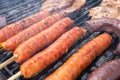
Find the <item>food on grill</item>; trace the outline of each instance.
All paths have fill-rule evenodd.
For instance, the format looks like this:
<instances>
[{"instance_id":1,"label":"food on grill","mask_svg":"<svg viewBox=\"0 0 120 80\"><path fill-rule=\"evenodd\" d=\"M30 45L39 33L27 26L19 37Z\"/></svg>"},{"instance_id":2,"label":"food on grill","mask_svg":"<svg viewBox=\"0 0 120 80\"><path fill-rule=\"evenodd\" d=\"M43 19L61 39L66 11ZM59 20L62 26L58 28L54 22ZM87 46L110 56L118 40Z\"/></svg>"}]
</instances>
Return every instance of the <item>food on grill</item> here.
<instances>
[{"instance_id":1,"label":"food on grill","mask_svg":"<svg viewBox=\"0 0 120 80\"><path fill-rule=\"evenodd\" d=\"M85 34L86 30L82 28L78 27L75 27L73 28L62 35L52 44L47 48L44 50L38 53L34 56L31 58L30 58L20 66L20 71L16 74L14 75L10 78L7 80L13 80L17 78L18 76L22 75L26 78L29 78L40 72L55 61L59 58L73 45L79 38Z\"/></svg>"},{"instance_id":2,"label":"food on grill","mask_svg":"<svg viewBox=\"0 0 120 80\"><path fill-rule=\"evenodd\" d=\"M41 10L43 10L49 8L51 9L49 10L53 10L54 12L54 10L64 14L68 14L80 9L84 4L85 4L86 0L61 0L63 1L59 0L49 0L45 1L42 5Z\"/></svg>"},{"instance_id":3,"label":"food on grill","mask_svg":"<svg viewBox=\"0 0 120 80\"><path fill-rule=\"evenodd\" d=\"M74 0L72 5L69 7L65 9L61 10L61 13L67 13L67 14L75 11L78 10L85 4L86 0Z\"/></svg>"},{"instance_id":4,"label":"food on grill","mask_svg":"<svg viewBox=\"0 0 120 80\"><path fill-rule=\"evenodd\" d=\"M108 48L108 45L109 47L112 41L112 37L108 34L104 33L106 34L101 34L101 35L95 38L86 44L79 50L74 54L60 67L52 74L45 79L46 80L75 80L78 75L89 65L90 65L91 62L98 56L107 48Z\"/></svg>"},{"instance_id":5,"label":"food on grill","mask_svg":"<svg viewBox=\"0 0 120 80\"><path fill-rule=\"evenodd\" d=\"M103 0L100 6L94 8L90 10L90 14L89 15L93 17L91 18L96 20L91 21L87 21L86 24L87 24L87 28L93 32L94 31L106 31L116 33L120 40L120 1L120 0ZM117 46L116 50L113 52L116 54L120 54L120 42ZM115 20L118 19L119 19L119 20Z\"/></svg>"},{"instance_id":6,"label":"food on grill","mask_svg":"<svg viewBox=\"0 0 120 80\"><path fill-rule=\"evenodd\" d=\"M50 11L52 11L52 10L49 9L50 5L52 6L51 4L48 5L46 5L46 2L48 4L48 3L51 3L51 1L48 0L47 1L45 1L45 3L44 2L41 9L45 7L45 4L46 6L49 6L49 7L47 7L45 8L45 11L41 11L40 15L39 14L35 14L35 15L29 17L24 19L18 22L11 25L14 25L14 27L16 27L16 24L19 23L18 25L22 24L21 27L19 28L19 30L17 29L16 31L15 28L14 28L14 31L12 30L10 32L13 31L12 33L10 33L11 36L10 37L5 37L5 36L9 36L9 35L4 35L4 37L3 37L3 35L2 35L3 33L1 34L1 37L6 38L6 39L2 39L2 41L1 41L2 43L1 43L1 47L3 47L4 49L6 49L6 50L14 50L18 45L21 44L23 41L27 40L29 38L32 36L43 30L42 29L40 30L40 27L38 26L38 24L40 25L41 24L43 25L44 22L45 22L45 24L46 24L45 26L45 28L42 25L43 28L46 29L46 25L51 26L49 24L47 24L47 22L44 21L43 24L42 21L38 23L36 23L36 22L40 21L42 19L50 14ZM85 0L82 0L82 1L81 0L67 0L67 1L64 1L62 2L62 1L56 0L53 2L52 3L58 4L59 3L61 5L57 6L58 7L60 8L60 7L62 8L66 6L67 7L69 4L73 4L72 5L65 9L63 9L58 11L59 12L61 13L61 16L63 15L64 16L64 15L68 15L70 13L78 9L80 9L82 5L85 3ZM22 29L23 31L20 30L20 28L23 28L24 27L24 28L31 25L31 24L34 24L33 26L24 30ZM44 15L44 17L40 19L40 16ZM13 36L14 34L17 34L17 35ZM49 21L46 18L45 20ZM20 33L17 32L22 31ZM10 27L10 28L13 28L13 27ZM68 5L67 3L69 3ZM57 21L56 19L55 21ZM35 22L36 24L34 24ZM12 33L14 33L13 35ZM11 36L13 36L12 38ZM21 36L20 38L19 36ZM9 40L8 38L10 38ZM4 43L3 41L5 41ZM43 14L46 13L46 14ZM53 10L53 11L55 11ZM45 11L47 11L45 12ZM66 14L66 13L68 13ZM33 22L31 23L31 22ZM23 24L23 23L25 23ZM37 29L39 29L37 30ZM54 4L53 5L54 5ZM55 8L55 7L54 7ZM52 24L52 23L51 23ZM19 26L18 27L19 27ZM39 27L39 28L38 28ZM2 31L2 30L1 31ZM4 30L3 30L4 31ZM9 31L8 31L9 32ZM15 33L14 33L15 32ZM5 33L6 34L6 33ZM18 34L17 34L18 33ZM12 35L11 34L12 34ZM11 38L10 38L11 37ZM5 40L6 40L6 41Z\"/></svg>"},{"instance_id":7,"label":"food on grill","mask_svg":"<svg viewBox=\"0 0 120 80\"><path fill-rule=\"evenodd\" d=\"M108 32L116 32L117 35L120 36L119 33L120 35L119 30L120 32L120 20L111 18L99 18L101 19L90 20L85 22L86 26L87 27L89 31L94 32L92 31L105 30L105 28ZM116 31L114 31L114 30L115 30Z\"/></svg>"},{"instance_id":8,"label":"food on grill","mask_svg":"<svg viewBox=\"0 0 120 80\"><path fill-rule=\"evenodd\" d=\"M65 9L65 8L69 7L73 4L74 0L46 0L42 5L40 9L43 10L47 8L50 8L51 7L55 10Z\"/></svg>"},{"instance_id":9,"label":"food on grill","mask_svg":"<svg viewBox=\"0 0 120 80\"><path fill-rule=\"evenodd\" d=\"M52 26L44 31L42 31L42 32L38 34L33 37L29 38L29 39L18 46L14 52L14 55L18 55L18 57L14 60L17 62L22 62L29 58L34 53L38 50L44 47L53 41L62 34L62 33L66 31L67 29L68 28L72 25L73 21L69 18L67 18L69 17L65 18L52 25Z\"/></svg>"},{"instance_id":10,"label":"food on grill","mask_svg":"<svg viewBox=\"0 0 120 80\"><path fill-rule=\"evenodd\" d=\"M105 17L110 18L117 18L115 17L120 16L120 0L103 0L101 4L101 5L91 9L89 15L90 16L92 16L92 19L103 18L107 18Z\"/></svg>"},{"instance_id":11,"label":"food on grill","mask_svg":"<svg viewBox=\"0 0 120 80\"><path fill-rule=\"evenodd\" d=\"M7 25L6 18L7 17L0 16L0 28L5 27L3 26Z\"/></svg>"},{"instance_id":12,"label":"food on grill","mask_svg":"<svg viewBox=\"0 0 120 80\"><path fill-rule=\"evenodd\" d=\"M11 58L7 60L3 63L0 65L0 69L2 69L2 68L10 63L15 60L18 64L19 63L23 62L33 55L35 53L36 53L37 50L40 50L52 42L66 31L69 29L73 22L70 18L66 17L68 18L65 18L59 21L54 24L49 28L45 30L40 33L39 33L36 35L30 38L18 46L15 50L13 54L13 58L12 56Z\"/></svg>"},{"instance_id":13,"label":"food on grill","mask_svg":"<svg viewBox=\"0 0 120 80\"><path fill-rule=\"evenodd\" d=\"M79 38L85 34L86 30L82 28L78 27L75 27L65 33L61 36L52 44L47 48L44 50L36 54L36 55L29 59L20 66L21 73L22 73L25 78L29 78L36 74L40 72L55 61L59 58L73 45Z\"/></svg>"},{"instance_id":14,"label":"food on grill","mask_svg":"<svg viewBox=\"0 0 120 80\"><path fill-rule=\"evenodd\" d=\"M54 14L49 16L37 23L32 25L32 26L26 29L25 29L14 36L8 39L4 42L1 43L1 47L2 47L7 50L13 50L19 45L26 40L35 35L44 30L48 28L56 22L63 18L63 16L62 15L58 13L59 14Z\"/></svg>"},{"instance_id":15,"label":"food on grill","mask_svg":"<svg viewBox=\"0 0 120 80\"><path fill-rule=\"evenodd\" d=\"M117 35L119 38L120 40L120 20L116 19L108 18L102 18L100 19L90 20L85 23L88 30L92 32L97 31L104 31L111 32L117 34ZM120 54L120 41L117 47L114 52L116 53L114 54Z\"/></svg>"},{"instance_id":16,"label":"food on grill","mask_svg":"<svg viewBox=\"0 0 120 80\"><path fill-rule=\"evenodd\" d=\"M73 22L70 18L66 17L68 18L65 18L59 21L54 24L49 28L45 30L40 33L39 33L36 35L30 38L18 46L15 50L13 54L13 58L12 56L11 58L7 60L3 63L0 65L0 69L2 69L2 68L10 63L15 60L18 64L19 63L23 62L33 55L35 53L36 53L37 50L40 50L52 42L66 31L69 29Z\"/></svg>"},{"instance_id":17,"label":"food on grill","mask_svg":"<svg viewBox=\"0 0 120 80\"><path fill-rule=\"evenodd\" d=\"M43 11L42 11L33 15L23 19L17 22L11 24L5 27L0 30L0 42L2 42L6 40L19 32L33 24L41 20L47 16L50 15L50 12L45 10Z\"/></svg>"},{"instance_id":18,"label":"food on grill","mask_svg":"<svg viewBox=\"0 0 120 80\"><path fill-rule=\"evenodd\" d=\"M87 80L119 80L120 78L120 59L115 59L117 60L110 61L103 64L90 74Z\"/></svg>"}]
</instances>

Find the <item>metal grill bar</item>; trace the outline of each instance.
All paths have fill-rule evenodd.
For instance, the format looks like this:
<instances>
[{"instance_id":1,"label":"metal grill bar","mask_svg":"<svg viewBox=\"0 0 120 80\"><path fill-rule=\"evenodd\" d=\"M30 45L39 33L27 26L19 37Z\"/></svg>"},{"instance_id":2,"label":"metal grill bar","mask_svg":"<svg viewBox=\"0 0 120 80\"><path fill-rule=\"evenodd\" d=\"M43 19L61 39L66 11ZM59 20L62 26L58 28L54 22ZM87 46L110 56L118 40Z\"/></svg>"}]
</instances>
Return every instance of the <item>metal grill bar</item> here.
<instances>
[{"instance_id":1,"label":"metal grill bar","mask_svg":"<svg viewBox=\"0 0 120 80\"><path fill-rule=\"evenodd\" d=\"M14 14L9 16L7 20L9 24L10 23L11 23L19 20L30 15L35 13L38 12L41 5L40 6L41 2L36 2L38 3L34 3L34 5L28 7L20 10ZM37 5L39 6L36 6ZM14 16L13 17L13 15L14 15Z\"/></svg>"},{"instance_id":2,"label":"metal grill bar","mask_svg":"<svg viewBox=\"0 0 120 80\"><path fill-rule=\"evenodd\" d=\"M38 1L32 0L26 0L28 1L24 1L24 3L17 2L15 5L15 6L8 8L7 9L3 8L0 13L0 14L4 14L4 13L8 12L17 8L18 9L22 7L20 6L25 6L29 4L30 3L31 4L35 4L33 3ZM43 2L43 0L42 0L38 2ZM17 1L18 0L16 0L16 1Z\"/></svg>"},{"instance_id":3,"label":"metal grill bar","mask_svg":"<svg viewBox=\"0 0 120 80\"><path fill-rule=\"evenodd\" d=\"M4 9L14 5L21 2L20 0L13 0L15 1L11 0L8 1L4 0L3 0L0 2L1 6L0 4L0 9ZM2 6L5 5L7 6Z\"/></svg>"}]
</instances>

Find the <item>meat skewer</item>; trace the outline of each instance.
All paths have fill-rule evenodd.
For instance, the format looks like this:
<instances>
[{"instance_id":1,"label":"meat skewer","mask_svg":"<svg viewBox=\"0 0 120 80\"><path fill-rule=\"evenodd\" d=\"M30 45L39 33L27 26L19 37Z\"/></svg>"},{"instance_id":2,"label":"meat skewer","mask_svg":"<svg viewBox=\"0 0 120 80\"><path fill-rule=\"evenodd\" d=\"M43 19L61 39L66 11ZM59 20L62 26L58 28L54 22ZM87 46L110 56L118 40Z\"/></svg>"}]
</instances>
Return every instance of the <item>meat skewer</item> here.
<instances>
[{"instance_id":1,"label":"meat skewer","mask_svg":"<svg viewBox=\"0 0 120 80\"><path fill-rule=\"evenodd\" d=\"M0 30L0 42L2 42L6 40L19 32L33 24L38 22L45 18L46 17L51 14L50 11L46 10L44 10L40 12L28 17L21 20L17 22L13 23L9 25L8 25Z\"/></svg>"},{"instance_id":2,"label":"meat skewer","mask_svg":"<svg viewBox=\"0 0 120 80\"><path fill-rule=\"evenodd\" d=\"M32 25L32 26L26 29L25 29L14 36L5 41L1 43L1 47L5 49L6 50L12 50L16 49L17 45L18 46L23 42L33 36L48 28L56 22L63 18L63 16L62 15L58 13L59 14L54 14L49 16L37 23Z\"/></svg>"},{"instance_id":3,"label":"meat skewer","mask_svg":"<svg viewBox=\"0 0 120 80\"><path fill-rule=\"evenodd\" d=\"M110 61L103 64L90 74L87 80L119 80L120 78L120 59L115 59L117 60Z\"/></svg>"},{"instance_id":4,"label":"meat skewer","mask_svg":"<svg viewBox=\"0 0 120 80\"><path fill-rule=\"evenodd\" d=\"M90 31L92 32L99 31L105 31L117 34L117 35L119 38L120 40L120 20L111 18L102 18L100 19L90 20L85 23L86 24L86 28ZM120 41L119 44L118 44L116 49L114 51L115 54L120 54Z\"/></svg>"},{"instance_id":5,"label":"meat skewer","mask_svg":"<svg viewBox=\"0 0 120 80\"><path fill-rule=\"evenodd\" d=\"M26 29L28 30L23 30L25 31L21 32L13 37L2 43L1 42L1 47L4 49L9 50L13 50L21 43L30 37L33 36L33 30L31 29ZM75 1L71 0L72 1L69 0L61 2L62 1L57 0L53 2L61 4L60 5L56 7L62 7L60 9L63 7L67 6L67 9L64 10L64 9L57 11L60 12L62 16L65 16L78 9L82 7L81 6L85 3L85 0L79 1L81 0L73 0ZM44 10L53 11L54 11L55 14L57 10L55 12L54 10L56 9L53 8L49 9L51 8L47 8ZM70 3L66 5L64 4L66 3L68 2ZM32 26L34 26L34 27L38 24L40 24L38 23ZM19 36L23 36L23 38L17 37ZM47 3L51 2L52 1L47 0L48 2ZM68 7L69 4L72 4L72 5ZM41 6L44 7L44 4ZM38 33L38 30L35 32ZM27 35L27 37L25 36L23 35Z\"/></svg>"},{"instance_id":6,"label":"meat skewer","mask_svg":"<svg viewBox=\"0 0 120 80\"><path fill-rule=\"evenodd\" d=\"M73 21L69 18L67 18L69 17L65 18L59 21L54 24L49 28L45 30L40 33L39 33L36 35L30 38L18 46L15 50L13 54L13 57L12 57L6 61L4 62L0 65L0 69L1 69L5 66L9 64L11 62L15 60L15 62L19 63L23 62L33 55L34 55L36 51L41 49L46 46L50 43L52 42L61 35L72 25Z\"/></svg>"},{"instance_id":7,"label":"meat skewer","mask_svg":"<svg viewBox=\"0 0 120 80\"><path fill-rule=\"evenodd\" d=\"M66 51L67 50L80 38L84 33L85 35L86 30L82 28L76 27L74 27L74 28L68 31L61 36L52 44L47 48L44 50L40 52L31 58L29 59L20 66L20 72L17 73L18 76L17 77L21 75L20 74L24 76L25 78L29 78L40 72L55 61L63 55ZM8 80L12 80L16 78L16 76L15 74L14 76L8 79Z\"/></svg>"},{"instance_id":8,"label":"meat skewer","mask_svg":"<svg viewBox=\"0 0 120 80\"><path fill-rule=\"evenodd\" d=\"M33 15L23 19L19 21L9 25L5 27L0 30L0 42L2 42L8 39L19 32L31 25L38 22L46 17L51 14L57 12L63 13L63 15L67 15L76 10L81 8L81 6L83 6L85 4L86 0L70 0L72 1L68 0L70 1L66 0L68 1L62 1L64 2L58 0L56 1L58 5L58 2L60 6L57 5L55 8L54 5L45 9L41 9L42 11ZM60 9L55 9L56 7ZM50 1L48 2L53 2L51 1ZM70 3L68 4L67 2L68 2ZM44 6L45 5L41 6L44 7ZM66 9L63 8L66 7Z\"/></svg>"},{"instance_id":9,"label":"meat skewer","mask_svg":"<svg viewBox=\"0 0 120 80\"><path fill-rule=\"evenodd\" d=\"M109 47L112 41L112 37L108 34L103 34L95 38L86 44L74 54L60 67L52 74L45 79L46 80L75 80L78 75L89 65L90 65L91 62L98 56L107 48Z\"/></svg>"}]
</instances>

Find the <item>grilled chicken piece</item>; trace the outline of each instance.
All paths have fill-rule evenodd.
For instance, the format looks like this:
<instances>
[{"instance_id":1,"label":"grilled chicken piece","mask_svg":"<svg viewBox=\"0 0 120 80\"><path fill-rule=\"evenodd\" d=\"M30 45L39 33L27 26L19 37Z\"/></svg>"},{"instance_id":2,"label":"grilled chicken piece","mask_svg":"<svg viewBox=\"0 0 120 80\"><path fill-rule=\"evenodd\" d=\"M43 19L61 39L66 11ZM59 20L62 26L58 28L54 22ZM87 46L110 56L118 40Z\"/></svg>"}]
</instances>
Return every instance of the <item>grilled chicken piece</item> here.
<instances>
[{"instance_id":1,"label":"grilled chicken piece","mask_svg":"<svg viewBox=\"0 0 120 80\"><path fill-rule=\"evenodd\" d=\"M80 9L80 8L85 4L86 0L46 0L42 5L41 10L43 10L47 8L48 10L48 8L52 11L58 11L59 12L68 14Z\"/></svg>"},{"instance_id":2,"label":"grilled chicken piece","mask_svg":"<svg viewBox=\"0 0 120 80\"><path fill-rule=\"evenodd\" d=\"M106 17L111 18L117 18L115 17L120 16L120 0L103 0L103 2L99 5L101 6L96 7L91 9L90 12L89 16L92 16L92 19L102 18Z\"/></svg>"},{"instance_id":3,"label":"grilled chicken piece","mask_svg":"<svg viewBox=\"0 0 120 80\"><path fill-rule=\"evenodd\" d=\"M51 7L55 9L53 10L61 9L65 8L64 9L67 7L71 6L74 0L47 0L42 4L41 11L43 9L50 8Z\"/></svg>"},{"instance_id":4,"label":"grilled chicken piece","mask_svg":"<svg viewBox=\"0 0 120 80\"><path fill-rule=\"evenodd\" d=\"M61 11L61 12L66 13L70 13L80 9L84 4L85 4L86 0L74 0L73 4L69 7Z\"/></svg>"}]
</instances>

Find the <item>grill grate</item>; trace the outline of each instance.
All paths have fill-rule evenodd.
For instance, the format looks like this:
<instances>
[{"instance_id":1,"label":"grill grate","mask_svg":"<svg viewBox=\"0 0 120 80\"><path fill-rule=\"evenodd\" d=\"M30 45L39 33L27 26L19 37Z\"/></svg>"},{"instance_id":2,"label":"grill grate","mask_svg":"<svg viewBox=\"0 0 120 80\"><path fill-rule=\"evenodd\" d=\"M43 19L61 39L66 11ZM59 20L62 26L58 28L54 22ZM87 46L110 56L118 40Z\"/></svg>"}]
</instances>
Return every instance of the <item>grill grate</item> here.
<instances>
[{"instance_id":1,"label":"grill grate","mask_svg":"<svg viewBox=\"0 0 120 80\"><path fill-rule=\"evenodd\" d=\"M41 3L45 0L15 0L11 1L13 0L7 0L9 1L1 2L2 5L0 7L0 15L6 16L7 18L8 25L9 24L13 22L17 21L23 18L33 14L39 11L40 9Z\"/></svg>"},{"instance_id":2,"label":"grill grate","mask_svg":"<svg viewBox=\"0 0 120 80\"><path fill-rule=\"evenodd\" d=\"M43 0L1 0L0 3L0 15L6 16L8 24L15 22L23 18L33 14L39 11L40 9L41 3L45 1ZM47 68L37 75L30 79L29 80L43 80L45 77L49 75L54 71L61 65L76 51L83 45L90 40L96 36L102 33L99 33L101 32L91 33L87 32L86 36L79 40L69 49L67 53L62 56L62 57ZM103 63L109 60L114 59L119 57L120 56L116 57L117 56L113 55L112 51L116 43L117 39L118 38L114 37L114 41L113 42L112 47L108 48L104 53L104 54L95 59L91 65L87 68L78 76L77 80L86 80L87 76L97 67ZM80 11L76 11L69 15L70 19L71 18L75 21L74 24L75 25L79 26L83 26L84 28L84 24L83 24L85 21L90 19L90 17L88 15L89 12L87 10L97 5L102 1L100 0L87 0L87 2L82 8ZM14 62L13 62L7 66L0 71L0 78L1 80L5 80L7 79L14 74L19 71L19 65L21 65ZM7 59L12 56L12 52L10 51L11 52L4 51L4 52L0 54L0 63L1 63ZM20 77L15 80L27 80L22 77ZM2 52L1 49L0 52ZM114 36L113 33L112 35Z\"/></svg>"}]
</instances>

